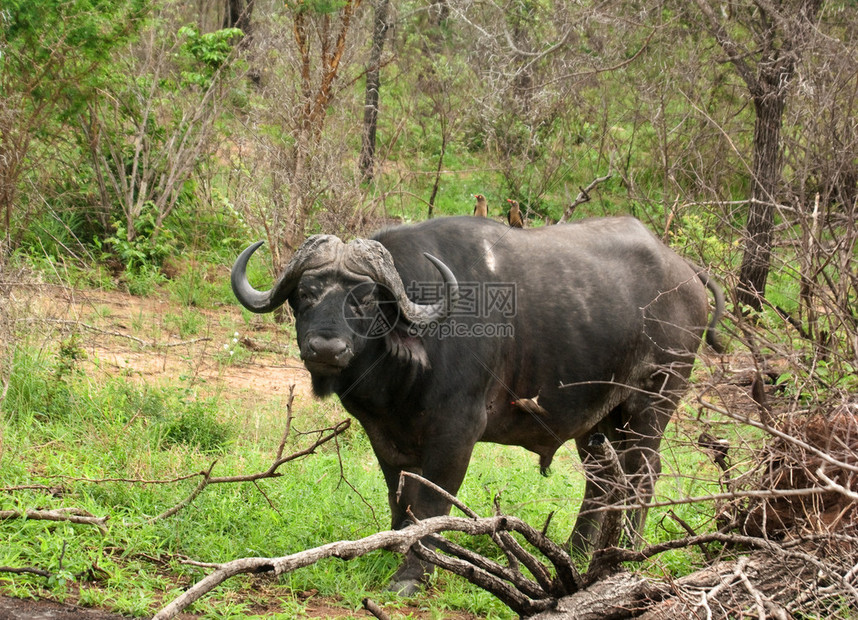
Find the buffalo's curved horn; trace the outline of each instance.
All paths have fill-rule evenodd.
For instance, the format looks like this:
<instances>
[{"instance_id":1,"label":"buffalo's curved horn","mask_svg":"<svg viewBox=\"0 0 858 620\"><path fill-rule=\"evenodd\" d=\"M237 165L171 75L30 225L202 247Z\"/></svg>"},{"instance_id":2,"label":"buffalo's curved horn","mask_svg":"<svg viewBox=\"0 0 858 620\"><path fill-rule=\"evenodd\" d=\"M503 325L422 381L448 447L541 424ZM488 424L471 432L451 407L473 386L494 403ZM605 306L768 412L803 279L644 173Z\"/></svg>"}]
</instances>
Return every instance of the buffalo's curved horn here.
<instances>
[{"instance_id":1,"label":"buffalo's curved horn","mask_svg":"<svg viewBox=\"0 0 858 620\"><path fill-rule=\"evenodd\" d=\"M292 292L304 271L311 268L335 261L343 244L341 240L333 235L314 235L306 240L292 258L271 289L267 291L258 291L251 286L247 278L246 269L250 257L265 241L260 241L251 245L242 252L236 260L231 271L231 283L233 292L240 303L248 310L255 313L265 313L273 311L284 303Z\"/></svg>"},{"instance_id":2,"label":"buffalo's curved horn","mask_svg":"<svg viewBox=\"0 0 858 620\"><path fill-rule=\"evenodd\" d=\"M406 318L413 323L442 321L450 315L459 297L459 291L457 279L447 265L435 256L424 252L424 256L431 262L441 274L445 287L445 294L442 299L434 304L418 304L408 299L403 290L402 296L405 302L400 299L400 308L406 305L407 309L402 310ZM401 283L401 279L396 278Z\"/></svg>"},{"instance_id":3,"label":"buffalo's curved horn","mask_svg":"<svg viewBox=\"0 0 858 620\"><path fill-rule=\"evenodd\" d=\"M382 244L375 240L357 239L349 243L345 256L346 269L354 273L363 273L390 290L396 300L403 317L409 322L418 324L442 321L450 315L459 297L459 289L457 279L450 269L439 259L427 253L423 254L440 273L444 283L445 294L438 302L431 304L420 304L410 300L405 291L405 287L399 274L395 269L393 257Z\"/></svg>"}]
</instances>

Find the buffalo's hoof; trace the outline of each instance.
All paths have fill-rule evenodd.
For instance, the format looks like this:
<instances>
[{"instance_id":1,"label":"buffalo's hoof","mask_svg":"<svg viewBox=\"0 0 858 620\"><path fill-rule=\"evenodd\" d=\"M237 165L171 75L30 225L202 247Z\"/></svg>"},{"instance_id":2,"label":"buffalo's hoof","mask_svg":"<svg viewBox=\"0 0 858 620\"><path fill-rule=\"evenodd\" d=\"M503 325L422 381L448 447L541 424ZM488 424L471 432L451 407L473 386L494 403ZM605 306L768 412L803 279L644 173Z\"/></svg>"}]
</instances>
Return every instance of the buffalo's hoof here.
<instances>
[{"instance_id":1,"label":"buffalo's hoof","mask_svg":"<svg viewBox=\"0 0 858 620\"><path fill-rule=\"evenodd\" d=\"M402 579L400 580L391 581L386 590L403 597L410 597L416 595L421 589L421 581L416 579Z\"/></svg>"}]
</instances>

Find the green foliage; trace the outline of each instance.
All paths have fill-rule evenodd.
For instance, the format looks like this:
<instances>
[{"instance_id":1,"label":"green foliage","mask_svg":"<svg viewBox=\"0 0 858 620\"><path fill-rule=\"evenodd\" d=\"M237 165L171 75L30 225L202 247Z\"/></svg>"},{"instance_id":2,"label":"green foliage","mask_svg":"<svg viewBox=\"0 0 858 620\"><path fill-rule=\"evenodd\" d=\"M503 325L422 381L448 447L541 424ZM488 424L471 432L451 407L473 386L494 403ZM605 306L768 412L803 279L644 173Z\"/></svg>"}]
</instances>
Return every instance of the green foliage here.
<instances>
[{"instance_id":1,"label":"green foliage","mask_svg":"<svg viewBox=\"0 0 858 620\"><path fill-rule=\"evenodd\" d=\"M108 419L119 424L126 424L135 419L154 421L166 419L177 398L171 398L171 391L144 384L139 386L124 380L108 381L93 400L93 404L107 414ZM185 393L184 392L172 391L172 395Z\"/></svg>"},{"instance_id":2,"label":"green foliage","mask_svg":"<svg viewBox=\"0 0 858 620\"><path fill-rule=\"evenodd\" d=\"M134 296L143 297L151 294L155 291L157 287L166 280L156 265L144 265L137 269L129 270L122 274L121 281L127 291Z\"/></svg>"},{"instance_id":3,"label":"green foliage","mask_svg":"<svg viewBox=\"0 0 858 620\"><path fill-rule=\"evenodd\" d=\"M670 245L693 259L707 265L720 264L729 253L730 248L717 233L713 214L684 212L670 230Z\"/></svg>"},{"instance_id":4,"label":"green foliage","mask_svg":"<svg viewBox=\"0 0 858 620\"><path fill-rule=\"evenodd\" d=\"M8 387L6 396L2 403L4 412L13 418L27 419L35 415L42 415L46 414L44 405L49 401L48 397L52 371L50 361L42 352L19 346L14 348L10 357L11 363L8 372Z\"/></svg>"},{"instance_id":5,"label":"green foliage","mask_svg":"<svg viewBox=\"0 0 858 620\"><path fill-rule=\"evenodd\" d=\"M55 381L59 383L64 383L69 375L77 371L79 361L87 357L85 350L81 347L81 336L77 333L72 333L70 336L60 341L57 359L55 366L54 377Z\"/></svg>"},{"instance_id":6,"label":"green foliage","mask_svg":"<svg viewBox=\"0 0 858 620\"><path fill-rule=\"evenodd\" d=\"M147 0L46 0L38 2L27 0L5 0L0 15L0 39L4 44L4 52L0 57L0 73L7 71L19 72L18 86L28 89L33 104L66 102L66 106L59 108L62 118L73 118L83 107L101 78L100 72L92 69L106 63L115 47L128 39L148 9Z\"/></svg>"},{"instance_id":7,"label":"green foliage","mask_svg":"<svg viewBox=\"0 0 858 620\"><path fill-rule=\"evenodd\" d=\"M189 264L183 266L183 269L179 275L173 278L168 287L171 298L185 306L202 308L213 307L219 304L232 303L235 298L228 281L219 275L213 278L207 264ZM188 326L180 331L190 333L192 325L188 323Z\"/></svg>"},{"instance_id":8,"label":"green foliage","mask_svg":"<svg viewBox=\"0 0 858 620\"><path fill-rule=\"evenodd\" d=\"M74 415L80 407L80 398L73 388L77 381L80 361L86 358L79 335L73 334L60 341L57 353L52 355L44 351L35 351L23 346L15 347L11 357L8 391L3 404L14 418L25 419L40 418L44 420L66 418Z\"/></svg>"},{"instance_id":9,"label":"green foliage","mask_svg":"<svg viewBox=\"0 0 858 620\"><path fill-rule=\"evenodd\" d=\"M170 228L172 235L180 245L198 248L201 253L213 262L234 260L237 253L243 250L248 240L254 233L245 222L242 214L237 211L235 206L218 186L212 189L211 202L199 200L187 200L165 220L165 226Z\"/></svg>"},{"instance_id":10,"label":"green foliage","mask_svg":"<svg viewBox=\"0 0 858 620\"><path fill-rule=\"evenodd\" d=\"M118 380L110 382L101 390L89 398L92 406L117 424L128 424L136 419L146 427L146 435L156 449L165 449L174 446L184 446L206 453L221 452L230 445L232 430L229 424L217 419L218 405L216 399L202 397L189 388L182 386L153 387L144 384L139 387L125 381Z\"/></svg>"},{"instance_id":11,"label":"green foliage","mask_svg":"<svg viewBox=\"0 0 858 620\"><path fill-rule=\"evenodd\" d=\"M144 210L134 223L134 229L133 234L129 233L124 222L120 221L115 222L115 233L106 239L127 270L136 274L159 267L167 256L175 254L175 241L173 233L170 229L156 228L157 220L157 213L155 205L148 201L144 206ZM97 247L101 245L99 241L95 239Z\"/></svg>"},{"instance_id":12,"label":"green foliage","mask_svg":"<svg viewBox=\"0 0 858 620\"><path fill-rule=\"evenodd\" d=\"M187 83L206 89L210 87L215 75L225 64L233 50L235 40L243 36L243 32L236 28L228 28L204 34L200 34L196 26L191 25L180 28L178 34L185 39L181 49L188 59L197 66L193 68L189 67L182 71L182 77Z\"/></svg>"},{"instance_id":13,"label":"green foliage","mask_svg":"<svg viewBox=\"0 0 858 620\"><path fill-rule=\"evenodd\" d=\"M178 315L169 313L164 316L164 323L167 328L176 332L179 336L183 338L196 335L203 329L205 322L205 318L198 313L190 310L184 310Z\"/></svg>"},{"instance_id":14,"label":"green foliage","mask_svg":"<svg viewBox=\"0 0 858 620\"><path fill-rule=\"evenodd\" d=\"M41 211L31 222L22 236L21 249L30 254L42 255L54 261L69 257L82 247L82 240L90 237L92 229L83 212L68 209L57 212L52 210Z\"/></svg>"}]
</instances>

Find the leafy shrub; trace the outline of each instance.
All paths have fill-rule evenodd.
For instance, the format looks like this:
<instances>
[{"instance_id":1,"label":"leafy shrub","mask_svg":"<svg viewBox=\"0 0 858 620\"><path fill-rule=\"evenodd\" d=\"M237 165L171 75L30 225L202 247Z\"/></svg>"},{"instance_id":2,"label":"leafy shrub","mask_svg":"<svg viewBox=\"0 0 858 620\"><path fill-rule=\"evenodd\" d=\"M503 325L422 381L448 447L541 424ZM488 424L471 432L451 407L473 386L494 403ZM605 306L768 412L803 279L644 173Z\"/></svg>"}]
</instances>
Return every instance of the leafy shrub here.
<instances>
[{"instance_id":1,"label":"leafy shrub","mask_svg":"<svg viewBox=\"0 0 858 620\"><path fill-rule=\"evenodd\" d=\"M209 88L216 73L225 64L233 50L233 41L245 35L239 28L228 28L209 33L201 34L196 26L190 25L179 29L178 34L185 39L182 50L188 65L182 72L182 77L187 83L195 85L205 89Z\"/></svg>"},{"instance_id":2,"label":"leafy shrub","mask_svg":"<svg viewBox=\"0 0 858 620\"><path fill-rule=\"evenodd\" d=\"M127 270L136 273L160 266L165 258L176 253L176 244L171 229L157 226L157 208L149 200L144 211L134 223L134 235L129 235L124 223L120 221L115 222L115 233L106 240L110 245Z\"/></svg>"}]
</instances>

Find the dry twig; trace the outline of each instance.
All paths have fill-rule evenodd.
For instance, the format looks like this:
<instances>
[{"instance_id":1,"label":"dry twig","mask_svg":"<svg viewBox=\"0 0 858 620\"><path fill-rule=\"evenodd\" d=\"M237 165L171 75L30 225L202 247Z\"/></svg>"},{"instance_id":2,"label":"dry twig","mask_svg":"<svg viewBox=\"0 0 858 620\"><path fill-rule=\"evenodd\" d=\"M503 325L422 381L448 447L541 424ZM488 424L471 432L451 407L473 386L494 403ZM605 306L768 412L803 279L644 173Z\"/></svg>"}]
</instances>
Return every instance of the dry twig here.
<instances>
[{"instance_id":1,"label":"dry twig","mask_svg":"<svg viewBox=\"0 0 858 620\"><path fill-rule=\"evenodd\" d=\"M212 476L211 473L216 461L212 463L209 469L198 474L202 477L196 488L180 503L148 521L152 522L170 517L189 504L210 484L216 484L246 482L256 482L261 479L280 477L281 473L277 471L280 466L286 463L314 453L318 447L332 440L349 428L351 423L350 419L343 420L333 427L322 429L316 432L328 434L319 437L311 446L286 456L282 456L284 447L288 434L288 426L291 422L291 414L287 421L287 427L277 451L277 455L267 470L251 474L228 476Z\"/></svg>"},{"instance_id":2,"label":"dry twig","mask_svg":"<svg viewBox=\"0 0 858 620\"><path fill-rule=\"evenodd\" d=\"M51 510L43 510L27 509L23 511L15 510L4 510L0 511L0 520L21 518L35 520L61 521L79 524L94 525L103 533L107 533L105 524L109 517L97 517L83 510L75 508L60 508Z\"/></svg>"},{"instance_id":3,"label":"dry twig","mask_svg":"<svg viewBox=\"0 0 858 620\"><path fill-rule=\"evenodd\" d=\"M596 178L585 188L579 188L579 193L571 205L565 209L564 213L558 222L559 223L564 223L571 217L577 207L581 204L588 202L591 198L589 194L597 185L611 178L612 174L608 174L604 176Z\"/></svg>"}]
</instances>

